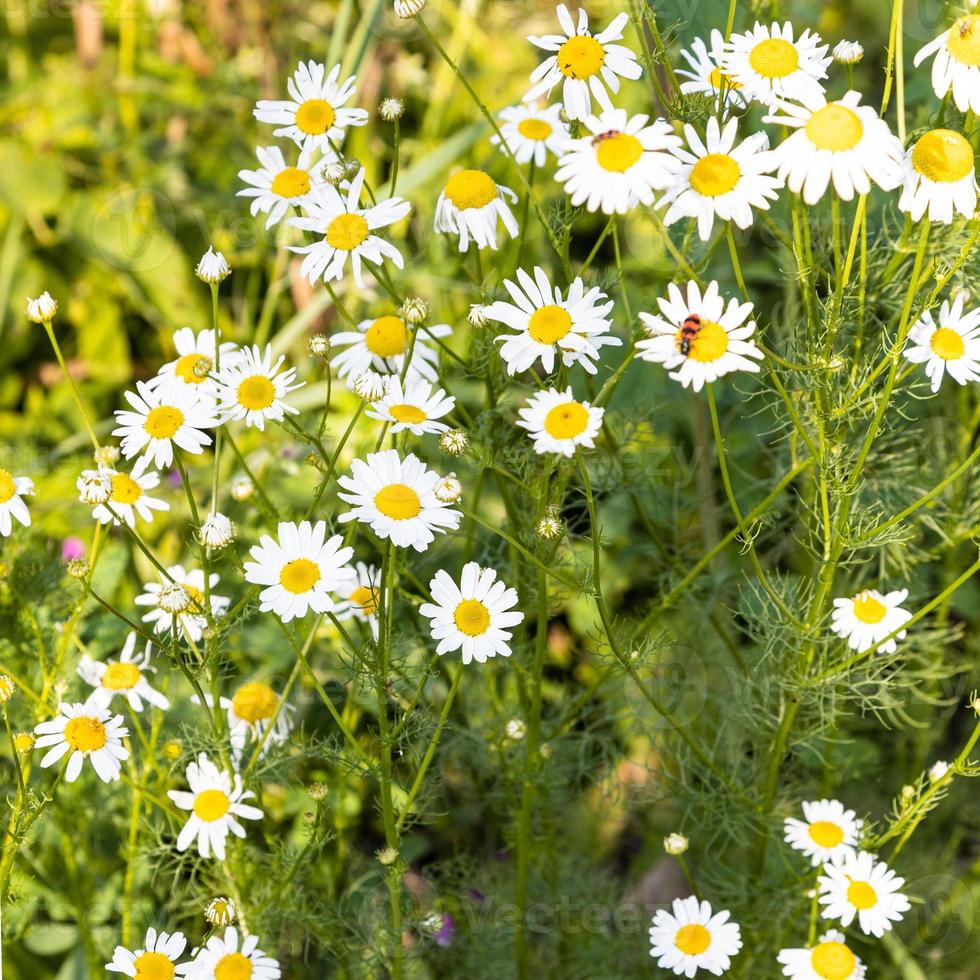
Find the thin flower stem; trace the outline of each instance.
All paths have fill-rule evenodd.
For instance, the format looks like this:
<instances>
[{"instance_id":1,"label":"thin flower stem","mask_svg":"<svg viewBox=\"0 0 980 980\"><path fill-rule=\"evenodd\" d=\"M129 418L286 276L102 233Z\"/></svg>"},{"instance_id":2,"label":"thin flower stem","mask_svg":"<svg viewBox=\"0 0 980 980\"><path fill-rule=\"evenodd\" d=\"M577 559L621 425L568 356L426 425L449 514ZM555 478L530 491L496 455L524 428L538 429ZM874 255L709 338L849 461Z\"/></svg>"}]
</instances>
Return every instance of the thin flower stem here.
<instances>
[{"instance_id":1,"label":"thin flower stem","mask_svg":"<svg viewBox=\"0 0 980 980\"><path fill-rule=\"evenodd\" d=\"M69 384L73 397L93 446L97 452L100 448L100 444L87 411L83 403L78 389L65 361L53 328L53 321L47 321L43 325L63 374Z\"/></svg>"}]
</instances>

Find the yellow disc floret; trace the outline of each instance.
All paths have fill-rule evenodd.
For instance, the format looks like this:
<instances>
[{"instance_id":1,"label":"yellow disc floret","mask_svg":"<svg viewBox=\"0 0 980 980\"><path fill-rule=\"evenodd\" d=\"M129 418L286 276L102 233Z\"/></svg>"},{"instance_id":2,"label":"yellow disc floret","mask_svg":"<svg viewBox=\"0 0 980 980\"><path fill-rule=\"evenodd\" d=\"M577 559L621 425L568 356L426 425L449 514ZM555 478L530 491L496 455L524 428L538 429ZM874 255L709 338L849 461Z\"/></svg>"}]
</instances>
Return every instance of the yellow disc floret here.
<instances>
[{"instance_id":1,"label":"yellow disc floret","mask_svg":"<svg viewBox=\"0 0 980 980\"><path fill-rule=\"evenodd\" d=\"M374 498L375 505L383 515L394 520L406 520L414 518L421 512L421 502L416 492L409 486L402 484L391 484L381 488Z\"/></svg>"},{"instance_id":2,"label":"yellow disc floret","mask_svg":"<svg viewBox=\"0 0 980 980\"><path fill-rule=\"evenodd\" d=\"M805 127L806 133L810 140L817 148L834 152L841 152L851 149L859 143L863 134L863 127L859 116L849 107L836 104L830 104L813 112Z\"/></svg>"}]
</instances>

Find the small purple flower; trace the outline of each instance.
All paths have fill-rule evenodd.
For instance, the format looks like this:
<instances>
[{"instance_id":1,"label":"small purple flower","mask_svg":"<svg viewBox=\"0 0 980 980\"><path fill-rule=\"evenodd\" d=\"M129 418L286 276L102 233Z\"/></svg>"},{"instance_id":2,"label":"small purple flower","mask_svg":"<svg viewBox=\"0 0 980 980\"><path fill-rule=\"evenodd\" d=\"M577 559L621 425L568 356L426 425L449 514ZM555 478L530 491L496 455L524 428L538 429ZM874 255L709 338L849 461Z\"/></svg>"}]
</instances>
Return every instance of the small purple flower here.
<instances>
[{"instance_id":1,"label":"small purple flower","mask_svg":"<svg viewBox=\"0 0 980 980\"><path fill-rule=\"evenodd\" d=\"M433 938L436 945L443 948L448 947L452 943L455 933L455 923L451 915L447 913L443 913L442 918L442 924L438 931L434 933Z\"/></svg>"},{"instance_id":2,"label":"small purple flower","mask_svg":"<svg viewBox=\"0 0 980 980\"><path fill-rule=\"evenodd\" d=\"M64 539L61 546L61 557L66 562L83 558L85 554L85 543L78 537L71 536Z\"/></svg>"},{"instance_id":3,"label":"small purple flower","mask_svg":"<svg viewBox=\"0 0 980 980\"><path fill-rule=\"evenodd\" d=\"M167 471L166 480L172 487L177 488L182 487L182 479L179 470L175 469Z\"/></svg>"}]
</instances>

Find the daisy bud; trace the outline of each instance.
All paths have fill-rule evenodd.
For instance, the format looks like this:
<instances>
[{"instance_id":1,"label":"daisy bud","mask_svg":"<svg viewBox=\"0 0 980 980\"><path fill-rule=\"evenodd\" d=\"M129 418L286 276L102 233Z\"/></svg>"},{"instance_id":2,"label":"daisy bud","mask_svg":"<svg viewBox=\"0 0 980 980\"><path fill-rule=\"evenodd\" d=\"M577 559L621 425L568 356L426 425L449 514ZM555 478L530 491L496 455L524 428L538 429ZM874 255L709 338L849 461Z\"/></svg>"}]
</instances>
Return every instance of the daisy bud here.
<instances>
[{"instance_id":1,"label":"daisy bud","mask_svg":"<svg viewBox=\"0 0 980 980\"><path fill-rule=\"evenodd\" d=\"M81 502L94 506L102 504L109 500L113 490L112 473L104 469L83 471L76 481L76 486L79 491L79 498Z\"/></svg>"},{"instance_id":2,"label":"daisy bud","mask_svg":"<svg viewBox=\"0 0 980 980\"><path fill-rule=\"evenodd\" d=\"M376 852L377 860L384 866L389 867L396 863L399 857L398 849L391 847L386 847Z\"/></svg>"},{"instance_id":3,"label":"daisy bud","mask_svg":"<svg viewBox=\"0 0 980 980\"><path fill-rule=\"evenodd\" d=\"M451 473L441 479L435 484L434 493L438 500L445 503L455 503L462 497L462 486L460 482L456 477L455 473Z\"/></svg>"},{"instance_id":4,"label":"daisy bud","mask_svg":"<svg viewBox=\"0 0 980 980\"><path fill-rule=\"evenodd\" d=\"M489 307L484 304L471 304L468 315L468 320L471 325L476 328L481 328L486 326L488 322L488 313Z\"/></svg>"},{"instance_id":5,"label":"daisy bud","mask_svg":"<svg viewBox=\"0 0 980 980\"><path fill-rule=\"evenodd\" d=\"M57 312L58 304L46 290L36 299L27 298L26 313L28 319L37 324L45 324L53 320Z\"/></svg>"},{"instance_id":6,"label":"daisy bud","mask_svg":"<svg viewBox=\"0 0 980 980\"><path fill-rule=\"evenodd\" d=\"M237 908L233 900L228 897L216 897L208 903L204 913L207 921L214 926L221 927L232 924L237 919Z\"/></svg>"},{"instance_id":7,"label":"daisy bud","mask_svg":"<svg viewBox=\"0 0 980 980\"><path fill-rule=\"evenodd\" d=\"M200 260L195 270L196 276L202 281L213 285L221 282L231 274L231 269L227 261L221 252L214 252L210 246Z\"/></svg>"},{"instance_id":8,"label":"daisy bud","mask_svg":"<svg viewBox=\"0 0 980 980\"><path fill-rule=\"evenodd\" d=\"M346 175L346 165L340 158L328 161L323 164L320 171L322 179L327 183L331 185L336 185L345 179Z\"/></svg>"},{"instance_id":9,"label":"daisy bud","mask_svg":"<svg viewBox=\"0 0 980 980\"><path fill-rule=\"evenodd\" d=\"M229 518L221 513L213 512L206 519L200 528L199 535L201 543L212 550L220 550L232 542L235 536L235 528Z\"/></svg>"},{"instance_id":10,"label":"daisy bud","mask_svg":"<svg viewBox=\"0 0 980 980\"><path fill-rule=\"evenodd\" d=\"M422 11L425 5L425 0L395 0L394 5L394 11L397 17L404 19L412 18Z\"/></svg>"},{"instance_id":11,"label":"daisy bud","mask_svg":"<svg viewBox=\"0 0 980 980\"><path fill-rule=\"evenodd\" d=\"M405 299L398 311L400 316L405 320L414 325L422 324L429 314L429 308L427 303L419 297L410 297Z\"/></svg>"},{"instance_id":12,"label":"daisy bud","mask_svg":"<svg viewBox=\"0 0 980 980\"><path fill-rule=\"evenodd\" d=\"M974 691L971 695L969 703L969 707L973 709L976 714L980 715L980 693Z\"/></svg>"},{"instance_id":13,"label":"daisy bud","mask_svg":"<svg viewBox=\"0 0 980 980\"><path fill-rule=\"evenodd\" d=\"M90 571L90 567L87 561L80 559L76 559L68 562L66 566L66 572L71 577L80 580L87 578Z\"/></svg>"},{"instance_id":14,"label":"daisy bud","mask_svg":"<svg viewBox=\"0 0 980 980\"><path fill-rule=\"evenodd\" d=\"M520 741L525 737L526 731L526 723L520 719L515 718L508 721L505 726L505 733L508 738L515 741Z\"/></svg>"},{"instance_id":15,"label":"daisy bud","mask_svg":"<svg viewBox=\"0 0 980 980\"><path fill-rule=\"evenodd\" d=\"M382 120L391 122L400 119L404 112L404 102L398 98L391 97L385 99L380 103L378 112Z\"/></svg>"},{"instance_id":16,"label":"daisy bud","mask_svg":"<svg viewBox=\"0 0 980 980\"><path fill-rule=\"evenodd\" d=\"M172 739L165 742L162 747L163 754L169 761L175 761L180 758L182 751L182 746L180 741L176 739Z\"/></svg>"},{"instance_id":17,"label":"daisy bud","mask_svg":"<svg viewBox=\"0 0 980 980\"><path fill-rule=\"evenodd\" d=\"M536 526L536 534L544 540L550 541L560 537L563 532L563 524L557 507L549 506L542 517L538 522Z\"/></svg>"},{"instance_id":18,"label":"daisy bud","mask_svg":"<svg viewBox=\"0 0 980 980\"><path fill-rule=\"evenodd\" d=\"M15 689L15 685L11 678L6 675L0 675L0 703L5 703L11 699Z\"/></svg>"},{"instance_id":19,"label":"daisy bud","mask_svg":"<svg viewBox=\"0 0 980 980\"><path fill-rule=\"evenodd\" d=\"M916 788L910 785L904 785L901 791L900 800L903 807L907 807L912 801L916 795Z\"/></svg>"},{"instance_id":20,"label":"daisy bud","mask_svg":"<svg viewBox=\"0 0 980 980\"><path fill-rule=\"evenodd\" d=\"M309 786L308 791L310 798L319 803L327 797L327 788L320 782L314 782Z\"/></svg>"},{"instance_id":21,"label":"daisy bud","mask_svg":"<svg viewBox=\"0 0 980 980\"><path fill-rule=\"evenodd\" d=\"M832 52L833 58L838 64L845 65L852 65L856 64L862 60L864 53L863 46L857 42L842 40L834 48Z\"/></svg>"},{"instance_id":22,"label":"daisy bud","mask_svg":"<svg viewBox=\"0 0 980 980\"><path fill-rule=\"evenodd\" d=\"M20 732L15 735L14 740L14 746L16 751L20 753L27 753L34 747L34 738L32 734L25 732Z\"/></svg>"},{"instance_id":23,"label":"daisy bud","mask_svg":"<svg viewBox=\"0 0 980 980\"><path fill-rule=\"evenodd\" d=\"M682 856L687 850L689 845L689 841L687 837L679 833L674 832L666 836L663 841L664 851L671 856Z\"/></svg>"},{"instance_id":24,"label":"daisy bud","mask_svg":"<svg viewBox=\"0 0 980 980\"><path fill-rule=\"evenodd\" d=\"M120 459L120 451L118 447L111 445L104 445L93 451L93 458L97 465L101 467L111 468Z\"/></svg>"},{"instance_id":25,"label":"daisy bud","mask_svg":"<svg viewBox=\"0 0 980 980\"><path fill-rule=\"evenodd\" d=\"M311 811L306 811L303 816L303 821L305 825L309 827L314 825L316 821L316 815Z\"/></svg>"},{"instance_id":26,"label":"daisy bud","mask_svg":"<svg viewBox=\"0 0 980 980\"><path fill-rule=\"evenodd\" d=\"M452 456L460 456L465 452L469 445L469 439L467 435L464 431L457 429L449 429L440 438L439 444L441 449L446 453Z\"/></svg>"},{"instance_id":27,"label":"daisy bud","mask_svg":"<svg viewBox=\"0 0 980 980\"><path fill-rule=\"evenodd\" d=\"M361 168L361 164L359 160L355 158L349 158L344 161L344 179L353 180L357 175Z\"/></svg>"},{"instance_id":28,"label":"daisy bud","mask_svg":"<svg viewBox=\"0 0 980 980\"><path fill-rule=\"evenodd\" d=\"M233 499L240 502L248 500L254 493L254 485L249 477L239 477L232 482L230 490Z\"/></svg>"},{"instance_id":29,"label":"daisy bud","mask_svg":"<svg viewBox=\"0 0 980 980\"><path fill-rule=\"evenodd\" d=\"M169 583L162 586L158 594L157 604L159 608L173 615L178 615L187 611L192 603L191 596L180 583Z\"/></svg>"},{"instance_id":30,"label":"daisy bud","mask_svg":"<svg viewBox=\"0 0 980 980\"><path fill-rule=\"evenodd\" d=\"M374 371L368 371L356 378L353 384L353 390L360 398L367 402L374 402L384 397L386 386L385 378Z\"/></svg>"},{"instance_id":31,"label":"daisy bud","mask_svg":"<svg viewBox=\"0 0 980 980\"><path fill-rule=\"evenodd\" d=\"M318 333L310 337L308 343L309 352L312 356L319 357L325 357L329 353L330 347L329 339L327 335Z\"/></svg>"},{"instance_id":32,"label":"daisy bud","mask_svg":"<svg viewBox=\"0 0 980 980\"><path fill-rule=\"evenodd\" d=\"M937 761L930 769L928 773L929 778L932 783L937 783L945 777L949 770L949 764L944 761Z\"/></svg>"}]
</instances>

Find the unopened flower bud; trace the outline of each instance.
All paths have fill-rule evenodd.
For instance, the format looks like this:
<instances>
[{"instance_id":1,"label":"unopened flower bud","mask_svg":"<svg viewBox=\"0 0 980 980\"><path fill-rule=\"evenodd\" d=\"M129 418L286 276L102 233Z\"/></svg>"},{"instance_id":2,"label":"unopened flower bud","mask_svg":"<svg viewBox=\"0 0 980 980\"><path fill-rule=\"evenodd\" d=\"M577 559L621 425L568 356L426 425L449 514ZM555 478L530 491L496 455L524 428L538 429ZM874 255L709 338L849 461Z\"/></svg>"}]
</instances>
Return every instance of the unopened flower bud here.
<instances>
[{"instance_id":1,"label":"unopened flower bud","mask_svg":"<svg viewBox=\"0 0 980 980\"><path fill-rule=\"evenodd\" d=\"M226 926L234 922L237 917L237 908L233 900L228 897L216 897L210 901L205 910L205 919L214 926Z\"/></svg>"},{"instance_id":2,"label":"unopened flower bud","mask_svg":"<svg viewBox=\"0 0 980 980\"><path fill-rule=\"evenodd\" d=\"M14 740L14 746L16 751L20 753L24 753L28 752L33 748L35 740L33 734L26 732L20 732L15 735Z\"/></svg>"},{"instance_id":3,"label":"unopened flower bud","mask_svg":"<svg viewBox=\"0 0 980 980\"><path fill-rule=\"evenodd\" d=\"M838 64L847 65L852 65L856 64L862 60L864 53L863 46L858 42L854 42L845 40L841 40L833 49L832 54L833 58Z\"/></svg>"},{"instance_id":4,"label":"unopened flower bud","mask_svg":"<svg viewBox=\"0 0 980 980\"><path fill-rule=\"evenodd\" d=\"M448 454L454 456L460 456L465 452L469 445L469 439L467 435L464 431L457 429L449 429L441 435L439 443L441 449Z\"/></svg>"},{"instance_id":5,"label":"unopened flower bud","mask_svg":"<svg viewBox=\"0 0 980 980\"><path fill-rule=\"evenodd\" d=\"M382 100L379 106L379 115L382 120L391 122L400 119L404 112L405 107L403 101L398 98L390 97Z\"/></svg>"},{"instance_id":6,"label":"unopened flower bud","mask_svg":"<svg viewBox=\"0 0 980 980\"><path fill-rule=\"evenodd\" d=\"M522 719L514 718L508 721L505 726L505 733L508 738L515 741L520 741L525 737L527 728L526 724Z\"/></svg>"},{"instance_id":7,"label":"unopened flower bud","mask_svg":"<svg viewBox=\"0 0 980 980\"><path fill-rule=\"evenodd\" d=\"M229 518L221 513L213 512L206 518L199 531L200 542L207 547L214 550L220 550L232 542L235 536L235 527Z\"/></svg>"},{"instance_id":8,"label":"unopened flower bud","mask_svg":"<svg viewBox=\"0 0 980 980\"><path fill-rule=\"evenodd\" d=\"M5 675L0 675L0 703L5 703L11 699L15 689L15 684L9 676Z\"/></svg>"},{"instance_id":9,"label":"unopened flower bud","mask_svg":"<svg viewBox=\"0 0 980 980\"><path fill-rule=\"evenodd\" d=\"M394 5L394 11L397 17L404 19L408 19L414 17L424 8L426 0L395 0Z\"/></svg>"},{"instance_id":10,"label":"unopened flower bud","mask_svg":"<svg viewBox=\"0 0 980 980\"><path fill-rule=\"evenodd\" d=\"M674 832L666 836L663 841L664 851L671 856L682 856L687 850L689 845L689 841L687 837L679 833Z\"/></svg>"},{"instance_id":11,"label":"unopened flower bud","mask_svg":"<svg viewBox=\"0 0 980 980\"><path fill-rule=\"evenodd\" d=\"M353 391L366 402L375 402L384 396L386 389L386 379L375 371L368 371L356 378L353 383Z\"/></svg>"},{"instance_id":12,"label":"unopened flower bud","mask_svg":"<svg viewBox=\"0 0 980 980\"><path fill-rule=\"evenodd\" d=\"M75 579L82 580L88 577L90 570L89 563L83 559L73 559L66 563L66 571L69 576Z\"/></svg>"},{"instance_id":13,"label":"unopened flower bud","mask_svg":"<svg viewBox=\"0 0 980 980\"><path fill-rule=\"evenodd\" d=\"M120 451L118 447L111 445L102 445L93 452L93 459L99 467L112 468L120 457Z\"/></svg>"},{"instance_id":14,"label":"unopened flower bud","mask_svg":"<svg viewBox=\"0 0 980 980\"><path fill-rule=\"evenodd\" d=\"M247 477L238 477L232 483L230 489L231 495L233 499L240 502L248 500L253 495L255 488L251 479Z\"/></svg>"},{"instance_id":15,"label":"unopened flower bud","mask_svg":"<svg viewBox=\"0 0 980 980\"><path fill-rule=\"evenodd\" d=\"M231 268L221 251L216 252L210 247L200 260L195 270L196 276L202 281L213 285L221 282L231 274Z\"/></svg>"},{"instance_id":16,"label":"unopened flower bud","mask_svg":"<svg viewBox=\"0 0 980 980\"><path fill-rule=\"evenodd\" d=\"M37 324L45 324L53 320L57 312L58 304L46 290L38 297L34 299L28 298L26 304L26 314L28 319Z\"/></svg>"},{"instance_id":17,"label":"unopened flower bud","mask_svg":"<svg viewBox=\"0 0 980 980\"><path fill-rule=\"evenodd\" d=\"M450 473L435 483L434 492L438 500L445 503L455 503L462 497L462 486L455 473Z\"/></svg>"},{"instance_id":18,"label":"unopened flower bud","mask_svg":"<svg viewBox=\"0 0 980 980\"><path fill-rule=\"evenodd\" d=\"M76 479L76 486L79 492L80 501L92 506L104 504L109 500L113 490L112 471L101 468L97 470L86 470Z\"/></svg>"},{"instance_id":19,"label":"unopened flower bud","mask_svg":"<svg viewBox=\"0 0 980 980\"><path fill-rule=\"evenodd\" d=\"M397 862L399 855L398 850L392 847L386 847L376 852L377 860L384 866L389 867Z\"/></svg>"},{"instance_id":20,"label":"unopened flower bud","mask_svg":"<svg viewBox=\"0 0 980 980\"><path fill-rule=\"evenodd\" d=\"M429 313L429 308L427 303L423 299L416 297L410 297L405 299L398 311L400 316L408 322L414 325L418 325L425 321Z\"/></svg>"},{"instance_id":21,"label":"unopened flower bud","mask_svg":"<svg viewBox=\"0 0 980 980\"><path fill-rule=\"evenodd\" d=\"M484 304L471 304L468 315L468 320L471 325L476 328L481 328L486 326L489 320L488 313L489 307Z\"/></svg>"},{"instance_id":22,"label":"unopened flower bud","mask_svg":"<svg viewBox=\"0 0 980 980\"><path fill-rule=\"evenodd\" d=\"M311 355L317 357L325 357L329 353L330 345L329 339L326 334L318 333L310 337L308 343L308 348Z\"/></svg>"},{"instance_id":23,"label":"unopened flower bud","mask_svg":"<svg viewBox=\"0 0 980 980\"><path fill-rule=\"evenodd\" d=\"M185 612L190 608L192 600L190 595L183 585L174 582L163 585L158 593L157 604L159 608L172 615L179 615Z\"/></svg>"},{"instance_id":24,"label":"unopened flower bud","mask_svg":"<svg viewBox=\"0 0 980 980\"><path fill-rule=\"evenodd\" d=\"M937 761L929 770L928 775L931 782L936 783L943 779L949 771L949 764L944 761Z\"/></svg>"},{"instance_id":25,"label":"unopened flower bud","mask_svg":"<svg viewBox=\"0 0 980 980\"><path fill-rule=\"evenodd\" d=\"M343 181L346 177L346 165L341 158L325 161L321 166L320 171L322 179L327 183L331 185L336 185Z\"/></svg>"},{"instance_id":26,"label":"unopened flower bud","mask_svg":"<svg viewBox=\"0 0 980 980\"><path fill-rule=\"evenodd\" d=\"M322 782L313 782L308 788L309 795L315 802L320 802L326 798L327 794L327 788Z\"/></svg>"}]
</instances>

